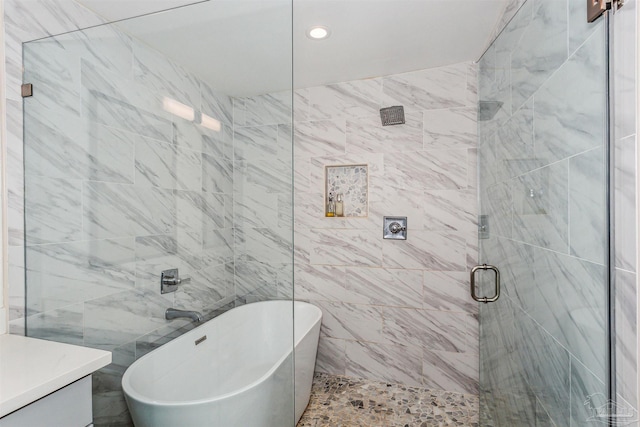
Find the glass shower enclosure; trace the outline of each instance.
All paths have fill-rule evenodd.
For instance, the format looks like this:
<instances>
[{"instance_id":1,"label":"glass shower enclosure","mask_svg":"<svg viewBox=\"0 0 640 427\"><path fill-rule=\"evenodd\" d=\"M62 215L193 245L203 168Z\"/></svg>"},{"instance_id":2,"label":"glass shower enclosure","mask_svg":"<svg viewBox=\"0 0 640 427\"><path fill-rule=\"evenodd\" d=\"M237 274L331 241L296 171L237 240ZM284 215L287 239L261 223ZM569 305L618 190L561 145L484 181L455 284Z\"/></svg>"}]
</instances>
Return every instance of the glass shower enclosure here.
<instances>
[{"instance_id":1,"label":"glass shower enclosure","mask_svg":"<svg viewBox=\"0 0 640 427\"><path fill-rule=\"evenodd\" d=\"M124 372L135 360L197 325L189 319L165 320L167 307L201 312L207 320L241 304L274 299L293 300L292 154L292 69L291 0L273 0L257 2L215 1L191 5L24 43L24 83L32 84L33 96L24 98L24 140L26 319L26 335L112 351L114 363L94 375L93 395L95 425L132 425L119 383ZM177 268L184 282L175 292L161 293L161 272ZM290 329L284 331L293 346L293 304ZM291 381L289 410L293 426L293 385Z\"/></svg>"},{"instance_id":2,"label":"glass shower enclosure","mask_svg":"<svg viewBox=\"0 0 640 427\"><path fill-rule=\"evenodd\" d=\"M479 61L479 196L481 219L479 264L495 265L501 273L501 294L497 301L480 305L480 426L528 426L537 425L582 426L608 422L611 379L610 375L609 252L610 245L609 144L607 75L608 71L607 21L603 18L588 24L585 1L566 1L527 1ZM494 273L482 270L477 273L480 297L494 294Z\"/></svg>"}]
</instances>

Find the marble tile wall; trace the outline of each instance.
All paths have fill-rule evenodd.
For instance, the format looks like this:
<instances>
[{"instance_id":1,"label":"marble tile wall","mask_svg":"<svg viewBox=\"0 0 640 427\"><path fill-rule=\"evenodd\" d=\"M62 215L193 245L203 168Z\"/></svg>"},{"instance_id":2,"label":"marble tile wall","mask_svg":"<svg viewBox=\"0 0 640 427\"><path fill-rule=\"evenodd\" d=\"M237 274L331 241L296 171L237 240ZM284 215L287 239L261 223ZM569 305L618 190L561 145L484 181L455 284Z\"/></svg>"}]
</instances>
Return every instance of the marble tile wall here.
<instances>
[{"instance_id":1,"label":"marble tile wall","mask_svg":"<svg viewBox=\"0 0 640 427\"><path fill-rule=\"evenodd\" d=\"M163 312L169 307L201 311L208 316L235 299L234 264L233 197L234 185L232 99L208 86L186 70L110 25L24 44L24 79L35 86L34 96L25 100L23 115L20 99L11 99L10 116L17 122L24 120L24 207L11 204L10 215L24 214L24 242L19 234L21 228L11 228L11 279L18 278L26 263L26 296L23 281L11 281L12 332L22 333L25 316L28 335L113 351L114 363L94 375L95 425L131 425L119 382L126 367L147 352L147 344L178 335L192 326L186 319L166 321ZM220 121L222 129L214 131L166 112L162 102L166 96ZM160 295L159 284L160 270L179 267L181 275L192 279L175 293ZM261 246L279 238L276 234L256 232L242 248L244 257L253 263L259 257ZM22 6L9 3L7 25L13 32ZM22 140L13 132L10 148L20 151ZM249 164L247 175L260 173ZM250 176L242 182L257 181L256 176ZM22 191L11 186L17 197Z\"/></svg>"},{"instance_id":2,"label":"marble tile wall","mask_svg":"<svg viewBox=\"0 0 640 427\"><path fill-rule=\"evenodd\" d=\"M477 306L469 301L466 284L468 267L477 258L476 189L476 68L469 62L439 68L297 90L294 97L295 238L295 299L310 301L322 308L324 314L316 370L320 372L472 394L478 393L478 331ZM367 217L325 218L324 213L325 165L367 164L369 177ZM408 216L408 241L394 241L382 239L382 216ZM382 127L378 109L390 105L404 105L406 125Z\"/></svg>"},{"instance_id":3,"label":"marble tile wall","mask_svg":"<svg viewBox=\"0 0 640 427\"><path fill-rule=\"evenodd\" d=\"M479 144L481 213L489 216L491 239L481 240L480 262L504 264L502 271L504 296L494 306L482 307L482 340L490 340L481 346L482 403L485 421L510 426L517 420L529 420L530 425L551 420L557 425L583 425L592 413L583 403L591 395L595 404L605 404L607 371L606 240L604 185L605 95L604 24L586 24L585 3L578 0L511 2L516 14L479 63L479 92L481 107L488 110L488 120L479 121ZM635 103L628 93L635 93L636 5L631 1L615 16L616 43L614 87L616 91L615 122L614 220L616 303L616 337L617 389L620 400L637 408L636 245L636 162Z\"/></svg>"}]
</instances>

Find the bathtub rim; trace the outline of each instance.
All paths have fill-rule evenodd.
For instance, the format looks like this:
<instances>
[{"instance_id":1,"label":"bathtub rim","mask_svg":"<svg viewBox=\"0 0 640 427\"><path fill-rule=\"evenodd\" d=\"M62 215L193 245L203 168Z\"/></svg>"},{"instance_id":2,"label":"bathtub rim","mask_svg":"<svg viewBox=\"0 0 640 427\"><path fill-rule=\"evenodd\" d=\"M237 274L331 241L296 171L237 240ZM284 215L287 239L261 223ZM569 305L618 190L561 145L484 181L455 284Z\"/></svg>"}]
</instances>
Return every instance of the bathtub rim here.
<instances>
[{"instance_id":1,"label":"bathtub rim","mask_svg":"<svg viewBox=\"0 0 640 427\"><path fill-rule=\"evenodd\" d=\"M187 337L191 333L211 321L221 318L231 311L251 306L255 304L273 304L292 303L293 308L293 328L292 332L295 339L295 306L310 306L316 311L315 316L312 317L312 321L298 340L293 343L293 347L274 363L272 367L260 377L246 386L234 391L197 400L181 401L169 401L152 399L134 390L130 380L132 373L131 369L136 364L143 361L156 351L161 349L164 345L157 348L137 360L126 369L121 381L124 397L134 399L145 404L151 405L173 407L183 407L208 403L215 401L227 399L238 395L258 386L272 376L274 372L294 351L297 346L308 334L318 322L321 322L323 313L321 309L312 303L301 301L273 300L256 302L236 307L206 322L181 336L176 338L165 345ZM295 357L292 364L294 371L293 382L295 383ZM293 396L295 396L295 384L294 386Z\"/></svg>"}]
</instances>

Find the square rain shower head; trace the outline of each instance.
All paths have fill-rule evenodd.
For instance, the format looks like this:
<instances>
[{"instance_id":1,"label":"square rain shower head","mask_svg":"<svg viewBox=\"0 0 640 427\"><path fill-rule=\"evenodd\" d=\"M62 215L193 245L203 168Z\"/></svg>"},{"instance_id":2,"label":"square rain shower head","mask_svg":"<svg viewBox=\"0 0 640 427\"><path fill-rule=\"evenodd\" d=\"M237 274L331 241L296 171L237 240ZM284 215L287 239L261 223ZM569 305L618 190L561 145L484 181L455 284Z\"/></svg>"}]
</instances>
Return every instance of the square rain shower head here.
<instances>
[{"instance_id":1,"label":"square rain shower head","mask_svg":"<svg viewBox=\"0 0 640 427\"><path fill-rule=\"evenodd\" d=\"M394 125L405 124L404 110L403 106L393 106L380 109L380 113L382 124L383 126Z\"/></svg>"}]
</instances>

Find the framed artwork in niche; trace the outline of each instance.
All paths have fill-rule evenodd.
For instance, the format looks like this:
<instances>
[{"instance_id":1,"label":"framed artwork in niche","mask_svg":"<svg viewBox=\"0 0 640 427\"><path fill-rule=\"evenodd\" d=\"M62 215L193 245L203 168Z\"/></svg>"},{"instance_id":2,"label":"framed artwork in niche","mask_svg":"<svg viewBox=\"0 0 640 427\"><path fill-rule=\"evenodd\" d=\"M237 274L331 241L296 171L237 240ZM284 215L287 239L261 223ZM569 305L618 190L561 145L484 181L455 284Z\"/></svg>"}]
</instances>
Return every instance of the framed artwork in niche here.
<instances>
[{"instance_id":1,"label":"framed artwork in niche","mask_svg":"<svg viewBox=\"0 0 640 427\"><path fill-rule=\"evenodd\" d=\"M325 166L325 212L326 212L330 193L336 201L337 195L341 194L342 198L344 217L368 217L368 165L364 164L356 164L352 165L337 165Z\"/></svg>"}]
</instances>

